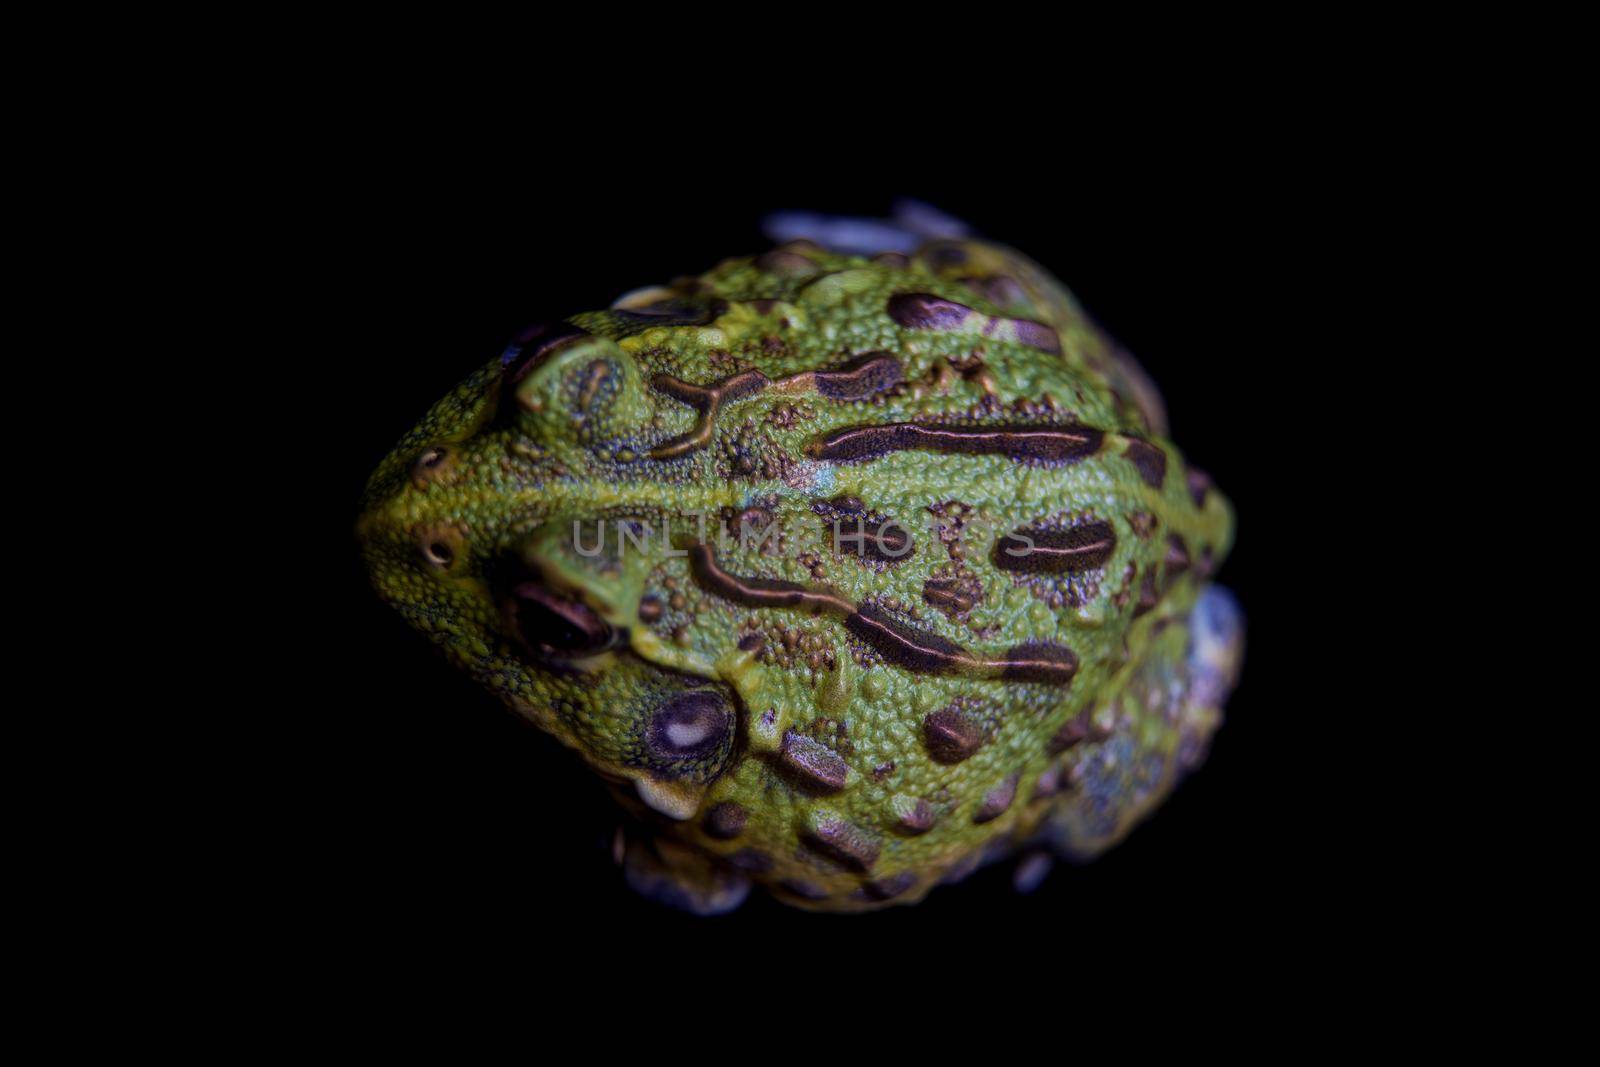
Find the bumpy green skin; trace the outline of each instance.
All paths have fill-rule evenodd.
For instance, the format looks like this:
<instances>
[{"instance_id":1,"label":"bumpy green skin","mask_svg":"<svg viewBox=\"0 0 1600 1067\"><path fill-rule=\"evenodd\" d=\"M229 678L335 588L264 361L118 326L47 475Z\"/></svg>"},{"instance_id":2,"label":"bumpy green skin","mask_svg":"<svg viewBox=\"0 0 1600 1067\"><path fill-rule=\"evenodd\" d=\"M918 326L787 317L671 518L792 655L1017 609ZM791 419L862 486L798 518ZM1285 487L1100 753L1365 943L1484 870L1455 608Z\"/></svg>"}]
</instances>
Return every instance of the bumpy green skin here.
<instances>
[{"instance_id":1,"label":"bumpy green skin","mask_svg":"<svg viewBox=\"0 0 1600 1067\"><path fill-rule=\"evenodd\" d=\"M1203 755L1240 661L1239 621L1225 597L1196 605L1231 542L1232 512L1166 442L1159 398L1137 367L1090 324L1061 285L1016 252L976 242L942 241L910 257L847 258L801 242L568 320L588 332L546 351L519 382L505 381L500 361L483 368L432 409L372 476L357 529L376 590L454 663L576 751L607 780L633 817L624 865L635 886L699 912L735 906L753 881L794 906L852 911L920 900L933 886L1037 842L1081 859L1116 843ZM713 542L717 567L741 582L771 578L825 593L992 659L1030 641L1065 646L1078 661L1069 685L902 664L850 631L841 613L743 602L692 571L685 548ZM855 462L811 458L820 438L843 427L892 423L1092 427L1105 432L1095 452L1070 463L901 448ZM585 607L612 628L616 645L596 654L550 658L520 635L504 604L526 578ZM993 563L993 541L1018 527L1109 523L1115 547L1098 567L1062 574L1005 571ZM847 497L911 532L913 550L892 562L834 549L825 503ZM829 398L798 374L845 366L872 352L894 357L900 382L859 399ZM712 417L655 384L662 374L705 388L755 369L770 387L725 401ZM905 326L887 310L897 293L943 298L973 310L963 322ZM749 511L780 524L776 545L727 537L730 520ZM663 708L714 709L675 736L653 719ZM619 550L615 519L649 525L650 535ZM711 432L703 447L669 448L705 420ZM1052 327L1061 351L1015 325L1016 319ZM929 600L929 581L971 600ZM1158 479L1139 441L1166 457ZM605 520L605 551L589 557L598 536L595 520Z\"/></svg>"}]
</instances>

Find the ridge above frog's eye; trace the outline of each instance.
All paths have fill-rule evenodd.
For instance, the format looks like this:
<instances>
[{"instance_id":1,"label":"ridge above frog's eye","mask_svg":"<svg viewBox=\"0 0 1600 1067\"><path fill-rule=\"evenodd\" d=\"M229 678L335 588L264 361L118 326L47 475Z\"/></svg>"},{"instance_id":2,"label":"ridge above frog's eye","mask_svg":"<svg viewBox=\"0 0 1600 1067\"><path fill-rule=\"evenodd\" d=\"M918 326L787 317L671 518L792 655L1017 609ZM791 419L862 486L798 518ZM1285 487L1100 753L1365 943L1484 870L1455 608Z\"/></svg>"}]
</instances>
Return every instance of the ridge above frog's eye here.
<instances>
[{"instance_id":1,"label":"ridge above frog's eye","mask_svg":"<svg viewBox=\"0 0 1600 1067\"><path fill-rule=\"evenodd\" d=\"M616 644L617 632L579 599L559 594L534 581L525 581L514 586L501 607L508 631L530 650L542 658L567 659L597 654Z\"/></svg>"}]
</instances>

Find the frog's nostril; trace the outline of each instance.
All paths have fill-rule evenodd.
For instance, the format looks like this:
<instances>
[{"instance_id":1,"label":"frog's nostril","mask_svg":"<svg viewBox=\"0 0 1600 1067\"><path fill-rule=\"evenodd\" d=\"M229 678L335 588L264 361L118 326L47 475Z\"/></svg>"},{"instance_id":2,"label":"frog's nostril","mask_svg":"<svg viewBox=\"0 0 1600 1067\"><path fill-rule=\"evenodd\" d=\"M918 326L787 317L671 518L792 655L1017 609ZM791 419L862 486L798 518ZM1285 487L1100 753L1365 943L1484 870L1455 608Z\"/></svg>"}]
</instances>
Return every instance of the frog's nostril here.
<instances>
[{"instance_id":1,"label":"frog's nostril","mask_svg":"<svg viewBox=\"0 0 1600 1067\"><path fill-rule=\"evenodd\" d=\"M411 481L413 486L420 490L424 489L432 482L443 475L451 465L451 457L448 449L443 446L433 446L420 453L413 462L411 469Z\"/></svg>"},{"instance_id":2,"label":"frog's nostril","mask_svg":"<svg viewBox=\"0 0 1600 1067\"><path fill-rule=\"evenodd\" d=\"M416 549L424 564L431 570L442 572L452 570L464 553L464 536L460 530L451 525L438 525L414 531Z\"/></svg>"}]
</instances>

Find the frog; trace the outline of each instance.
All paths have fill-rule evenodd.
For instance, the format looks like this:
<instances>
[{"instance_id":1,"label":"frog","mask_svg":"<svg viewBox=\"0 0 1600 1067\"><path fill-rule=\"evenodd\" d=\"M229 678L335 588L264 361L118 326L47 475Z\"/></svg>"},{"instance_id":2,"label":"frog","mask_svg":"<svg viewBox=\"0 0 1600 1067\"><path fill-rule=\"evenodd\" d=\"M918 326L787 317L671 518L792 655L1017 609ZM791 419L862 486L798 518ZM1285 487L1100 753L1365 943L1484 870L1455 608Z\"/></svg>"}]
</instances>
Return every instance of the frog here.
<instances>
[{"instance_id":1,"label":"frog","mask_svg":"<svg viewBox=\"0 0 1600 1067\"><path fill-rule=\"evenodd\" d=\"M1104 332L1058 279L1021 252L961 230L822 226L798 220L774 247L526 330L430 409L369 477L355 531L373 589L456 668L560 742L598 775L617 804L616 862L630 887L698 915L731 911L757 889L796 909L850 913L911 904L989 864L1015 860L1018 888L1034 887L1058 858L1085 863L1119 842L1204 760L1243 662L1243 613L1214 577L1234 541L1233 505L1171 442L1163 397L1136 359Z\"/></svg>"}]
</instances>

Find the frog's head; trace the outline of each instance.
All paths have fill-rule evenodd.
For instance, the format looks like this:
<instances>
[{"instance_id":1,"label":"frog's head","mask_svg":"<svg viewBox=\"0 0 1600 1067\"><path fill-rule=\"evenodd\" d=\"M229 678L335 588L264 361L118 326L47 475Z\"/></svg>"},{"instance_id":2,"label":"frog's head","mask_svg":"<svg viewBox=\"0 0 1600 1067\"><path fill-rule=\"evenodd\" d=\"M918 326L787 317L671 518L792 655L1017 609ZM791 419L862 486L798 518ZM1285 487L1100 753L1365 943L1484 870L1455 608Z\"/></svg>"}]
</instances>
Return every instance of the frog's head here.
<instances>
[{"instance_id":1,"label":"frog's head","mask_svg":"<svg viewBox=\"0 0 1600 1067\"><path fill-rule=\"evenodd\" d=\"M712 780L731 751L734 723L728 692L672 668L682 666L640 627L641 591L648 570L666 545L645 541L645 551L622 552L611 512L621 499L614 472L653 410L636 361L612 340L560 323L526 332L497 362L484 367L438 404L406 435L370 479L356 532L373 585L380 595L459 666L571 746L612 779L632 779L654 807L691 810L696 784ZM612 536L595 547L601 519Z\"/></svg>"}]
</instances>

